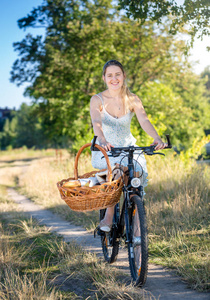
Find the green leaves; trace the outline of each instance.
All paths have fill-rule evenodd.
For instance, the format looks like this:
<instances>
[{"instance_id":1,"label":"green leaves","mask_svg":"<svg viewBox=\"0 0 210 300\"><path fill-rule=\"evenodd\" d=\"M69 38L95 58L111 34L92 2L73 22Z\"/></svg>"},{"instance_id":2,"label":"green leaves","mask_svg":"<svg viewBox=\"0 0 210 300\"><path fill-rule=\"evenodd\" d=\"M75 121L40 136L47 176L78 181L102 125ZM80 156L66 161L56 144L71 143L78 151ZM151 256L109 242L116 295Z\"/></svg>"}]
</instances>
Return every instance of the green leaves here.
<instances>
[{"instance_id":1,"label":"green leaves","mask_svg":"<svg viewBox=\"0 0 210 300\"><path fill-rule=\"evenodd\" d=\"M177 143L184 144L191 139L190 135L201 134L203 127L195 128L195 124L200 120L206 124L206 103L203 96L204 91L203 84L190 70L187 60L183 55L185 48L184 42L176 40L170 33L170 22L165 21L158 30L154 22L145 20L144 23L130 19L118 12L111 0L80 1L54 0L44 0L42 5L36 8L25 18L18 20L21 28L41 26L45 27L47 33L44 37L27 35L23 41L14 44L15 49L19 54L19 58L13 65L11 80L19 85L27 81L31 84L27 87L26 94L32 97L37 104L34 112L40 121L43 134L48 144L59 146L73 146L75 150L83 142L89 141L93 134L89 112L89 103L91 96L106 89L102 80L102 68L105 62L111 59L118 59L124 66L126 71L127 83L131 90L141 98L150 117L160 134L169 132ZM142 133L136 123L132 128L138 137L139 142L146 142L146 134ZM166 15L170 4L175 1L162 1L159 7ZM135 1L126 1L127 5L135 5ZM149 1L144 1L145 6Z\"/></svg>"},{"instance_id":2,"label":"green leaves","mask_svg":"<svg viewBox=\"0 0 210 300\"><path fill-rule=\"evenodd\" d=\"M149 20L155 21L158 24L165 23L166 17L170 17L171 19L170 33L175 34L178 32L183 31L185 26L188 26L188 31L191 35L193 41L195 36L201 37L204 35L209 35L210 33L209 29L210 25L209 21L210 19L209 0L200 0L196 1L192 0L185 0L182 5L177 4L177 1L173 0L164 1L160 0L159 1L155 0L135 0L131 1L125 0L119 0L119 9L124 9L129 17L133 17L135 19L139 19L142 25Z\"/></svg>"}]
</instances>

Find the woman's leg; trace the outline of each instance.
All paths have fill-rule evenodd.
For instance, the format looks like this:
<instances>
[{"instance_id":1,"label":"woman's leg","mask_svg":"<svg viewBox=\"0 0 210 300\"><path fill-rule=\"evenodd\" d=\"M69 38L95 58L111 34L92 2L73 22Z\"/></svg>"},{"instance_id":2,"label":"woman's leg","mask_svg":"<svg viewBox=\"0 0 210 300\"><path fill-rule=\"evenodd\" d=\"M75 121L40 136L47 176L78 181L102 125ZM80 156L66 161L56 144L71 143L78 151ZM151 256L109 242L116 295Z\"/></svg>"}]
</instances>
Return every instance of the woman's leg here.
<instances>
[{"instance_id":1,"label":"woman's leg","mask_svg":"<svg viewBox=\"0 0 210 300\"><path fill-rule=\"evenodd\" d=\"M114 209L115 205L111 206L113 207L108 207L106 210L105 216L103 220L107 225L111 225L113 221L114 211Z\"/></svg>"},{"instance_id":2,"label":"woman's leg","mask_svg":"<svg viewBox=\"0 0 210 300\"><path fill-rule=\"evenodd\" d=\"M109 232L111 229L113 221L114 209L115 206L111 206L113 207L108 207L105 214L104 219L101 220L99 226L102 231Z\"/></svg>"}]
</instances>

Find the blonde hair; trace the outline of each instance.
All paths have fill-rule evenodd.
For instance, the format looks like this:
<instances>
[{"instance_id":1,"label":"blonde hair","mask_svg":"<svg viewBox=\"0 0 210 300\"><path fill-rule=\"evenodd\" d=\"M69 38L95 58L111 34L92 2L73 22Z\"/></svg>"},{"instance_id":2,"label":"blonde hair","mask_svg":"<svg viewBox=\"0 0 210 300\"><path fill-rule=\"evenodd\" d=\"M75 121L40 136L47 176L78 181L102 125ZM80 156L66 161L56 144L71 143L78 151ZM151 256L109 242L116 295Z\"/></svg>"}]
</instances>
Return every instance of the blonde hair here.
<instances>
[{"instance_id":1,"label":"blonde hair","mask_svg":"<svg viewBox=\"0 0 210 300\"><path fill-rule=\"evenodd\" d=\"M134 100L134 96L129 89L124 79L123 85L121 89L121 92L123 104L125 109L125 113L129 112L128 111L132 106L132 104ZM105 76L107 68L110 66L119 66L122 71L124 76L125 76L125 72L123 67L121 63L119 61L115 60L108 60L110 61L106 62L103 68L103 76Z\"/></svg>"}]
</instances>

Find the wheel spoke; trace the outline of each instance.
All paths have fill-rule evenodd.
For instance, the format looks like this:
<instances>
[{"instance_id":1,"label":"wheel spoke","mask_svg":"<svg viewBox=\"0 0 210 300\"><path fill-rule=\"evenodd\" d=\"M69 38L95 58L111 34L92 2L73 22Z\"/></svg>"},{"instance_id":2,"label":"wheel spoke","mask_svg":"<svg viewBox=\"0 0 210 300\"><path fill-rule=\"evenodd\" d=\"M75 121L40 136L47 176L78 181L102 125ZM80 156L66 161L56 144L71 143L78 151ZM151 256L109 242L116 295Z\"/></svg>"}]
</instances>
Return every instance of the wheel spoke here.
<instances>
[{"instance_id":1,"label":"wheel spoke","mask_svg":"<svg viewBox=\"0 0 210 300\"><path fill-rule=\"evenodd\" d=\"M135 196L132 198L134 205L133 210L129 222L130 222L129 226L131 235L131 241L128 248L129 262L130 267L131 275L137 286L142 286L146 282L148 266L148 246L147 237L146 220L144 208L143 201L139 196Z\"/></svg>"},{"instance_id":2,"label":"wheel spoke","mask_svg":"<svg viewBox=\"0 0 210 300\"><path fill-rule=\"evenodd\" d=\"M141 236L140 221L137 206L136 208L136 204L135 207L133 214L133 238L132 236L133 241L134 253L135 258L136 270L138 270L141 265ZM138 275L138 272L137 273Z\"/></svg>"},{"instance_id":3,"label":"wheel spoke","mask_svg":"<svg viewBox=\"0 0 210 300\"><path fill-rule=\"evenodd\" d=\"M106 262L111 263L113 263L117 258L118 253L119 249L119 242L113 242L113 229L108 233L104 233L103 237L102 235L101 238L101 243L104 256ZM105 210L101 210L100 213L100 220L102 220L103 219L105 214Z\"/></svg>"}]
</instances>

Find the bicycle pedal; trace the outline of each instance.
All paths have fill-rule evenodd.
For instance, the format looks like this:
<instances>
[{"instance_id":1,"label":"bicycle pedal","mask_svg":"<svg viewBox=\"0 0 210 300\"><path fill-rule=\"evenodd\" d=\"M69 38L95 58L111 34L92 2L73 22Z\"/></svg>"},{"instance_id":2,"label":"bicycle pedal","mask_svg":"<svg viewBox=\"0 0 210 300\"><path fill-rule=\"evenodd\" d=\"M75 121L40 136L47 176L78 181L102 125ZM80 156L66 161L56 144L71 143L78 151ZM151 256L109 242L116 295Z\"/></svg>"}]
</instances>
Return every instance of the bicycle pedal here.
<instances>
[{"instance_id":1,"label":"bicycle pedal","mask_svg":"<svg viewBox=\"0 0 210 300\"><path fill-rule=\"evenodd\" d=\"M100 236L104 236L106 234L102 231L101 231L99 226L97 226L94 231L94 239L96 236L96 234Z\"/></svg>"}]
</instances>

